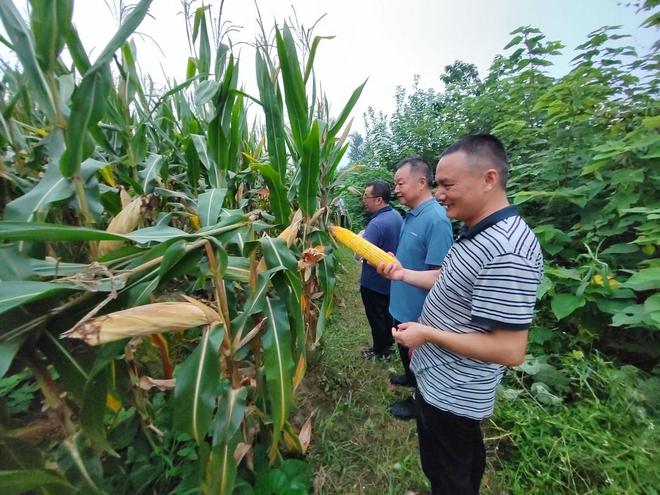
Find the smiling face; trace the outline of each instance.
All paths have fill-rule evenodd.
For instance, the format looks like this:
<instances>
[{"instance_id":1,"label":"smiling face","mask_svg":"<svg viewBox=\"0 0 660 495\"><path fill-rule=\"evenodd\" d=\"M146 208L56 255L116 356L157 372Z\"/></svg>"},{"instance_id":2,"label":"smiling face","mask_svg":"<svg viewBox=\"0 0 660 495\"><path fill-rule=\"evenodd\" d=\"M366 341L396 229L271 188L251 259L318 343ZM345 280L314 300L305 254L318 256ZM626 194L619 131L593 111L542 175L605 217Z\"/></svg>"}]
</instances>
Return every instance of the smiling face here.
<instances>
[{"instance_id":1,"label":"smiling face","mask_svg":"<svg viewBox=\"0 0 660 495\"><path fill-rule=\"evenodd\" d=\"M394 178L395 186L394 192L400 203L414 209L428 196L429 192L425 178L420 174L414 173L409 165L405 165L396 171Z\"/></svg>"},{"instance_id":2,"label":"smiling face","mask_svg":"<svg viewBox=\"0 0 660 495\"><path fill-rule=\"evenodd\" d=\"M438 163L436 170L436 176L437 188L434 197L445 206L448 217L461 221L469 227L477 223L486 216L489 211L491 201L494 197L493 193L499 193L498 173L495 169L482 166L469 157L462 150L442 157Z\"/></svg>"}]
</instances>

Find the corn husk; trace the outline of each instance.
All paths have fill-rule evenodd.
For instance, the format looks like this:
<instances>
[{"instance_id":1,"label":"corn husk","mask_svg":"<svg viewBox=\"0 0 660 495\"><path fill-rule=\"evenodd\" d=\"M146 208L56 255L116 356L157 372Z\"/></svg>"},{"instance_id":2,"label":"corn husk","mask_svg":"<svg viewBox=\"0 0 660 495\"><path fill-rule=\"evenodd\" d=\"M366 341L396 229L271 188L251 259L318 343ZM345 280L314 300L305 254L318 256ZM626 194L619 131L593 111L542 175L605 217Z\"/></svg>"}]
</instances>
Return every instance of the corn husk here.
<instances>
[{"instance_id":1,"label":"corn husk","mask_svg":"<svg viewBox=\"0 0 660 495\"><path fill-rule=\"evenodd\" d=\"M107 232L122 234L133 232L137 227L141 217L142 198L138 197L131 201L125 206L122 209L118 215L114 217L106 229ZM105 240L99 242L98 255L102 256L121 247L124 241L113 241Z\"/></svg>"},{"instance_id":2,"label":"corn husk","mask_svg":"<svg viewBox=\"0 0 660 495\"><path fill-rule=\"evenodd\" d=\"M303 218L303 214L301 210L297 210L289 226L282 231L278 236L278 238L284 240L289 248L294 244L298 236L299 231ZM262 258L259 262L257 269L257 273L261 273L266 270L266 261Z\"/></svg>"},{"instance_id":3,"label":"corn husk","mask_svg":"<svg viewBox=\"0 0 660 495\"><path fill-rule=\"evenodd\" d=\"M80 323L62 335L62 337L82 339L88 344L95 346L122 339L138 336L142 336L170 331L180 331L195 327L219 322L221 319L217 312L201 303L188 298L189 302L168 302L149 304L111 313Z\"/></svg>"}]
</instances>

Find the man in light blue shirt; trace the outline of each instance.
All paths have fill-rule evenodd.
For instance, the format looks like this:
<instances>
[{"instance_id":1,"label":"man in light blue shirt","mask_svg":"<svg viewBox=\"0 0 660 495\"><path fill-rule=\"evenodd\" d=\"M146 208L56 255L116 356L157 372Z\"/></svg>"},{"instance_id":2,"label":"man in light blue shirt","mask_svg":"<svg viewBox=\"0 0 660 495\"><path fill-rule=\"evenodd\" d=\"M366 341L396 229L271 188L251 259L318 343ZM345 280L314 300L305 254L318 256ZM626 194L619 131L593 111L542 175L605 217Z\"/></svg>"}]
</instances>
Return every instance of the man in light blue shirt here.
<instances>
[{"instance_id":1,"label":"man in light blue shirt","mask_svg":"<svg viewBox=\"0 0 660 495\"><path fill-rule=\"evenodd\" d=\"M399 163L395 175L395 193L400 203L411 208L405 217L398 244L396 256L401 266L409 269L422 271L431 270L439 267L452 244L452 228L444 209L432 196L432 177L430 168L423 160L416 158L406 158ZM400 322L415 321L419 318L428 290L422 289L397 281L392 281L390 293L390 312L395 322L395 328ZM405 374L393 376L391 382L395 385L415 387L415 378L410 369L410 358L408 348L399 344L399 351ZM414 418L414 403L411 397L404 400L395 402L391 407L391 412L396 418L406 420Z\"/></svg>"}]
</instances>

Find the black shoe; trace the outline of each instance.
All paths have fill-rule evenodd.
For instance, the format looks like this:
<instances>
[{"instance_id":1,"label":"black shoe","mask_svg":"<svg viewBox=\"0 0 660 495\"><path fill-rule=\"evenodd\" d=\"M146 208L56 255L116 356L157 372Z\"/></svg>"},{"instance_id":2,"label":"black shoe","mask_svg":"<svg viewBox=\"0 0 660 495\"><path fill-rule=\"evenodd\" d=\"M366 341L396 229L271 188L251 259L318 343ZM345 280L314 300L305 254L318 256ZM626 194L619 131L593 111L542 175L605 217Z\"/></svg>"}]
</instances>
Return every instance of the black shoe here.
<instances>
[{"instance_id":1,"label":"black shoe","mask_svg":"<svg viewBox=\"0 0 660 495\"><path fill-rule=\"evenodd\" d=\"M363 350L362 353L363 358L368 359L376 359L383 360L389 357L391 353L387 352L388 353L379 353L374 351L373 348L370 348Z\"/></svg>"},{"instance_id":2,"label":"black shoe","mask_svg":"<svg viewBox=\"0 0 660 495\"><path fill-rule=\"evenodd\" d=\"M414 402L412 397L408 397L407 399L401 400L393 403L390 407L390 413L397 419L405 421L411 420L415 418Z\"/></svg>"},{"instance_id":3,"label":"black shoe","mask_svg":"<svg viewBox=\"0 0 660 495\"><path fill-rule=\"evenodd\" d=\"M391 384L396 386L415 387L415 384L409 381L407 375L405 374L400 374L398 375L394 375L390 377L390 382Z\"/></svg>"}]
</instances>

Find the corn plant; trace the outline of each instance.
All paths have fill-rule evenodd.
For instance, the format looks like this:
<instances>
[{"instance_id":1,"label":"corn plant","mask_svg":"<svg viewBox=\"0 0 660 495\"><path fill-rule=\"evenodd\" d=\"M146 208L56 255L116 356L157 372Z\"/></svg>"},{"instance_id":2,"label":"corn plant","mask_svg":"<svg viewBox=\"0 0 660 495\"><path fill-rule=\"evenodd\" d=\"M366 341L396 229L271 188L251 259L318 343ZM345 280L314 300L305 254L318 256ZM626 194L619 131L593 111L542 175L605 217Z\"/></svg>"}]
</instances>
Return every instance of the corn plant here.
<instances>
[{"instance_id":1,"label":"corn plant","mask_svg":"<svg viewBox=\"0 0 660 495\"><path fill-rule=\"evenodd\" d=\"M147 13L151 0L143 0L121 13L120 29L92 62L71 22L73 1L32 0L29 21L23 20L11 2L0 3L0 16L20 68L5 70L0 101L0 206L3 216L0 222L0 377L27 370L38 385L45 412L30 427L49 425L51 434L40 443L32 441L20 423L3 419L0 434L0 486L12 491L114 493L156 491L227 493L289 472L289 488L300 486L305 470L284 469L269 477L288 454L303 455L310 439L289 421L296 389L305 375L308 351L317 346L330 313L335 279L331 240L326 232L338 179L337 167L346 149L344 127L363 86L359 87L336 119L331 119L328 103L318 106L313 61L320 38L315 38L303 64L290 27L275 27L275 54L258 41L256 65L260 96L248 96L239 84L239 64L222 33L209 29L210 9L184 3L193 55L188 60L186 80L160 93L138 75L138 54L130 37ZM263 123L248 127L247 105L263 111ZM60 58L65 49L73 62L69 67Z\"/></svg>"}]
</instances>

